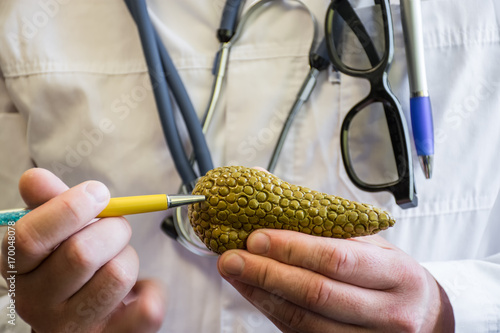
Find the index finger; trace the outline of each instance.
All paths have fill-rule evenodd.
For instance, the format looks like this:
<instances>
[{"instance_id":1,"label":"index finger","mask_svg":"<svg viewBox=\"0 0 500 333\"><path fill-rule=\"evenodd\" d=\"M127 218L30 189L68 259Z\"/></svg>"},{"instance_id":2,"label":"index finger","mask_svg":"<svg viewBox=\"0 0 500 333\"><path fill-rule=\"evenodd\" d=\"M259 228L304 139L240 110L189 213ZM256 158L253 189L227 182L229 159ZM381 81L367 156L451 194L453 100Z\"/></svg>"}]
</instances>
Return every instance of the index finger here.
<instances>
[{"instance_id":1,"label":"index finger","mask_svg":"<svg viewBox=\"0 0 500 333\"><path fill-rule=\"evenodd\" d=\"M254 232L247 239L247 248L249 252L274 259L287 264L305 268L333 279L361 287L380 290L386 290L398 286L400 279L398 272L402 272L400 260L395 260L400 250L379 238L372 241L357 241L353 239L341 239L317 237L293 231L265 229Z\"/></svg>"},{"instance_id":2,"label":"index finger","mask_svg":"<svg viewBox=\"0 0 500 333\"><path fill-rule=\"evenodd\" d=\"M89 181L74 187L54 198L30 212L17 222L15 226L15 249L16 269L18 274L27 273L35 268L53 251L56 246L82 228L104 209L109 200L109 192L103 184L95 181ZM5 263L6 249L8 245L4 238L2 250L3 262ZM1 273L5 273L5 264Z\"/></svg>"},{"instance_id":3,"label":"index finger","mask_svg":"<svg viewBox=\"0 0 500 333\"><path fill-rule=\"evenodd\" d=\"M19 181L19 191L23 199L29 208L35 208L48 201L54 197L68 190L68 186L56 176L48 170L40 168L32 168L23 173Z\"/></svg>"}]
</instances>

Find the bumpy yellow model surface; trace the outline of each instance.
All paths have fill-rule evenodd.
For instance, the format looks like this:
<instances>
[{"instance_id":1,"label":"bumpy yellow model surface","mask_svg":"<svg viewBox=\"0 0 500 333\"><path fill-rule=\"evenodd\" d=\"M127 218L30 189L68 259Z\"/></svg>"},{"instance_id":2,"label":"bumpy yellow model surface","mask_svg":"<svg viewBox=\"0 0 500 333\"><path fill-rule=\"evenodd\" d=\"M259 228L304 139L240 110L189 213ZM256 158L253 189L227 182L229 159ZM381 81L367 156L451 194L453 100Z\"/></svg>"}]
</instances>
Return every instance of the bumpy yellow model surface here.
<instances>
[{"instance_id":1,"label":"bumpy yellow model surface","mask_svg":"<svg viewBox=\"0 0 500 333\"><path fill-rule=\"evenodd\" d=\"M262 228L287 229L318 236L342 238L370 235L394 225L395 221L388 213L370 205L347 200L340 197L311 190L308 188L290 184L266 172L240 166L216 168L210 171L197 182L192 194L205 195L208 200L189 206L189 218L196 233L209 249L217 253L222 253L229 249L244 249L247 238L252 231Z\"/></svg>"}]
</instances>

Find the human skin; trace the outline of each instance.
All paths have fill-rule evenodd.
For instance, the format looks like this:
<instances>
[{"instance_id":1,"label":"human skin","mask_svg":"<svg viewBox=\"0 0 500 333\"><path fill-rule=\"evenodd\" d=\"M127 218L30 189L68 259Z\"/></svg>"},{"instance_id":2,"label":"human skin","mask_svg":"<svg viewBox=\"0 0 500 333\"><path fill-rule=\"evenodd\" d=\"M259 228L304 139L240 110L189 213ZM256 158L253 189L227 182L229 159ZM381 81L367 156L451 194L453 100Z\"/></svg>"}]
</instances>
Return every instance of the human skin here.
<instances>
[{"instance_id":1,"label":"human skin","mask_svg":"<svg viewBox=\"0 0 500 333\"><path fill-rule=\"evenodd\" d=\"M136 252L129 244L132 229L123 217L101 219L94 223L90 223L109 201L109 191L103 184L95 181L84 182L70 189L52 173L43 169L31 169L22 175L19 185L20 192L28 207L35 209L15 224L16 280L15 303L18 314L38 333L47 332L156 332L161 325L164 315L165 303L163 289L159 283L149 280L137 281L139 262ZM7 277L7 238L4 238L2 246L1 269L3 277Z\"/></svg>"},{"instance_id":2,"label":"human skin","mask_svg":"<svg viewBox=\"0 0 500 333\"><path fill-rule=\"evenodd\" d=\"M377 235L345 240L322 238L290 231L269 229L255 231L248 237L247 250L230 250L220 256L218 266L221 275L262 312L280 329L286 332L454 332L453 311L445 293L428 271L408 255Z\"/></svg>"}]
</instances>

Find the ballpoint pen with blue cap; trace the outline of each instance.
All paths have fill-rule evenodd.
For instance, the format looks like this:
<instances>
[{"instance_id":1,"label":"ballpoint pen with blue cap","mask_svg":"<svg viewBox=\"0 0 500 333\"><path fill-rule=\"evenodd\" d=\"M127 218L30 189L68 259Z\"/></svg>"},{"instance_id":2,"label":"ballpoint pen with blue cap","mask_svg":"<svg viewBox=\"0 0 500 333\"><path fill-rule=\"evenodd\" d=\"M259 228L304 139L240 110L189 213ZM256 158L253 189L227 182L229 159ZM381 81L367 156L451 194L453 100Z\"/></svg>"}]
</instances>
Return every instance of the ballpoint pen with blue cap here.
<instances>
[{"instance_id":1,"label":"ballpoint pen with blue cap","mask_svg":"<svg viewBox=\"0 0 500 333\"><path fill-rule=\"evenodd\" d=\"M401 10L404 35L410 87L410 107L413 135L418 156L426 178L431 178L433 169L434 141L433 122L431 105L428 90L426 76L423 43L421 8L420 0L401 0Z\"/></svg>"}]
</instances>

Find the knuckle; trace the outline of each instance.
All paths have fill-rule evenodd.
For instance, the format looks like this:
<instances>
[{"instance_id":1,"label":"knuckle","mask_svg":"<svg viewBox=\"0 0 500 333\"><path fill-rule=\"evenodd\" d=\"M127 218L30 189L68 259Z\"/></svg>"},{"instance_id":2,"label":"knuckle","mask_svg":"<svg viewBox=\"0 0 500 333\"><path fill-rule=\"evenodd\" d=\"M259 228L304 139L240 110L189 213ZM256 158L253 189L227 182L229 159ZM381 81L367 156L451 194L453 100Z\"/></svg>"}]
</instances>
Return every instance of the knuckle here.
<instances>
[{"instance_id":1,"label":"knuckle","mask_svg":"<svg viewBox=\"0 0 500 333\"><path fill-rule=\"evenodd\" d=\"M405 333L413 333L419 331L418 323L415 314L410 311L403 306L399 306L399 307L395 309L389 314L388 318L388 327L392 327L392 330L395 331Z\"/></svg>"},{"instance_id":2,"label":"knuckle","mask_svg":"<svg viewBox=\"0 0 500 333\"><path fill-rule=\"evenodd\" d=\"M412 267L411 267L407 270L411 277L408 278L408 281L414 285L416 290L423 290L427 288L428 281L426 271L420 268L422 267L418 264Z\"/></svg>"},{"instance_id":3,"label":"knuckle","mask_svg":"<svg viewBox=\"0 0 500 333\"><path fill-rule=\"evenodd\" d=\"M142 325L141 326L142 332L156 332L160 329L163 322L163 316L157 309L153 309L147 302L141 302L137 309L137 317L140 318Z\"/></svg>"},{"instance_id":4,"label":"knuckle","mask_svg":"<svg viewBox=\"0 0 500 333\"><path fill-rule=\"evenodd\" d=\"M61 206L62 204L61 210L66 218L72 221L80 221L82 218L81 214L74 204L72 203L74 202L63 197L61 197L60 200Z\"/></svg>"},{"instance_id":5,"label":"knuckle","mask_svg":"<svg viewBox=\"0 0 500 333\"><path fill-rule=\"evenodd\" d=\"M95 261L94 256L92 250L88 245L86 241L81 238L77 233L67 240L65 245L66 249L65 254L66 260L70 267L77 269L84 267L92 267L95 265Z\"/></svg>"},{"instance_id":6,"label":"knuckle","mask_svg":"<svg viewBox=\"0 0 500 333\"><path fill-rule=\"evenodd\" d=\"M264 288L268 287L270 285L272 277L272 269L269 263L268 263L261 265L258 271L257 276L257 281L258 285Z\"/></svg>"},{"instance_id":7,"label":"knuckle","mask_svg":"<svg viewBox=\"0 0 500 333\"><path fill-rule=\"evenodd\" d=\"M238 292L243 296L248 299L254 299L254 296L257 291L256 287L246 284L240 284Z\"/></svg>"},{"instance_id":8,"label":"knuckle","mask_svg":"<svg viewBox=\"0 0 500 333\"><path fill-rule=\"evenodd\" d=\"M399 273L396 273L400 282L399 287L397 291L403 293L407 293L412 290L418 291L419 290L423 290L427 288L428 280L426 272L419 263L409 262L403 262L398 269Z\"/></svg>"},{"instance_id":9,"label":"knuckle","mask_svg":"<svg viewBox=\"0 0 500 333\"><path fill-rule=\"evenodd\" d=\"M307 308L316 309L321 308L329 304L332 300L333 296L333 286L329 282L329 281L323 278L318 278L320 279L315 279L311 282L307 283L304 287L306 288L305 299L305 303Z\"/></svg>"},{"instance_id":10,"label":"knuckle","mask_svg":"<svg viewBox=\"0 0 500 333\"><path fill-rule=\"evenodd\" d=\"M322 266L325 267L328 276L336 276L341 275L347 278L355 272L356 268L356 264L357 260L352 260L350 252L346 250L335 247L331 248L323 248L319 254L319 258L323 258L325 261Z\"/></svg>"},{"instance_id":11,"label":"knuckle","mask_svg":"<svg viewBox=\"0 0 500 333\"><path fill-rule=\"evenodd\" d=\"M285 261L285 262L289 263L292 262L292 261L295 256L294 251L295 245L293 241L289 238L285 241L283 248L283 250Z\"/></svg>"},{"instance_id":12,"label":"knuckle","mask_svg":"<svg viewBox=\"0 0 500 333\"><path fill-rule=\"evenodd\" d=\"M111 285L119 290L130 289L135 283L137 279L137 269L134 269L129 266L123 265L120 260L114 258L107 263L103 268L109 280Z\"/></svg>"},{"instance_id":13,"label":"knuckle","mask_svg":"<svg viewBox=\"0 0 500 333\"><path fill-rule=\"evenodd\" d=\"M33 228L24 224L19 224L16 228L16 252L28 258L38 257L41 253L45 251L45 248L42 242L41 236L37 232L36 228ZM8 245L4 241L4 246ZM2 249L5 250L6 248Z\"/></svg>"},{"instance_id":14,"label":"knuckle","mask_svg":"<svg viewBox=\"0 0 500 333\"><path fill-rule=\"evenodd\" d=\"M392 290L395 299L394 304L387 312L387 321L391 327L400 332L418 332L422 330L422 326L429 317L429 305L419 304L422 297L421 290L428 290L428 277L426 271L417 263L409 263L402 266L399 274L399 278L402 283L396 288ZM396 301L401 298L405 298L406 302Z\"/></svg>"},{"instance_id":15,"label":"knuckle","mask_svg":"<svg viewBox=\"0 0 500 333\"><path fill-rule=\"evenodd\" d=\"M307 322L307 311L304 309L300 307L296 306L291 306L288 311L287 310L284 314L283 321L285 325L289 327L293 327L295 330L299 331L303 328L310 328L310 326Z\"/></svg>"}]
</instances>

